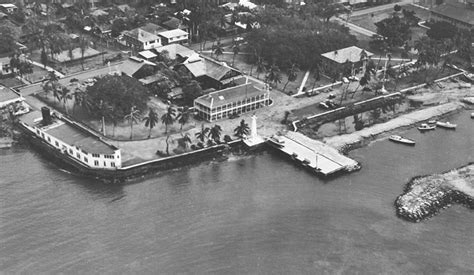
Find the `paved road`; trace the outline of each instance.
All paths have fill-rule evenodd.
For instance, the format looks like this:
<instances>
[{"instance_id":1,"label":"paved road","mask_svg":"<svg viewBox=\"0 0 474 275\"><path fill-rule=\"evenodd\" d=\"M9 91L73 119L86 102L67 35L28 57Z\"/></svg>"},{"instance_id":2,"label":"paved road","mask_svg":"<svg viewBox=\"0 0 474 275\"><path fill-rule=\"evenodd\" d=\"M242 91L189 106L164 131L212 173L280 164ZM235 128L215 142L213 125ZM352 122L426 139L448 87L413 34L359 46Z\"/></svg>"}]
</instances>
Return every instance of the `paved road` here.
<instances>
[{"instance_id":1,"label":"paved road","mask_svg":"<svg viewBox=\"0 0 474 275\"><path fill-rule=\"evenodd\" d=\"M347 26L348 28L354 32L355 32L371 37L376 33L361 27L346 21L345 19L341 19L341 18L336 17L332 19L332 21L336 21L343 25Z\"/></svg>"},{"instance_id":2,"label":"paved road","mask_svg":"<svg viewBox=\"0 0 474 275\"><path fill-rule=\"evenodd\" d=\"M352 12L350 16L352 17L357 16L369 14L383 10L388 9L394 9L392 8L396 5L401 5L399 6L411 4L413 3L413 0L400 0L402 1L398 2L382 5L366 9L358 10Z\"/></svg>"}]
</instances>

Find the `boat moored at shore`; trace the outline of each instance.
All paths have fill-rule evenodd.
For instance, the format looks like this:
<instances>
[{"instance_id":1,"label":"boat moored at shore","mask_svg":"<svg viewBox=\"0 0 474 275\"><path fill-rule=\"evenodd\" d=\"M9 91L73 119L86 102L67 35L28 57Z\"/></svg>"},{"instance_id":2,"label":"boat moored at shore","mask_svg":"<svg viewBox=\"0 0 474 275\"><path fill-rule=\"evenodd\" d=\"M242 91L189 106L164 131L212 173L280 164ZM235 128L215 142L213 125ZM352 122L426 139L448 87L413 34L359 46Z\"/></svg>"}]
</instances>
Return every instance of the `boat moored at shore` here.
<instances>
[{"instance_id":1,"label":"boat moored at shore","mask_svg":"<svg viewBox=\"0 0 474 275\"><path fill-rule=\"evenodd\" d=\"M455 124L453 124L449 122L443 122L439 121L435 123L437 124L436 125L443 128L448 129L456 129L457 125Z\"/></svg>"},{"instance_id":2,"label":"boat moored at shore","mask_svg":"<svg viewBox=\"0 0 474 275\"><path fill-rule=\"evenodd\" d=\"M424 131L428 131L436 129L436 124L433 124L429 125L431 124L422 123L421 125L417 127L418 130L424 132Z\"/></svg>"},{"instance_id":3,"label":"boat moored at shore","mask_svg":"<svg viewBox=\"0 0 474 275\"><path fill-rule=\"evenodd\" d=\"M415 145L416 142L413 140L397 135L391 135L388 139L394 142L400 143L408 145Z\"/></svg>"}]
</instances>

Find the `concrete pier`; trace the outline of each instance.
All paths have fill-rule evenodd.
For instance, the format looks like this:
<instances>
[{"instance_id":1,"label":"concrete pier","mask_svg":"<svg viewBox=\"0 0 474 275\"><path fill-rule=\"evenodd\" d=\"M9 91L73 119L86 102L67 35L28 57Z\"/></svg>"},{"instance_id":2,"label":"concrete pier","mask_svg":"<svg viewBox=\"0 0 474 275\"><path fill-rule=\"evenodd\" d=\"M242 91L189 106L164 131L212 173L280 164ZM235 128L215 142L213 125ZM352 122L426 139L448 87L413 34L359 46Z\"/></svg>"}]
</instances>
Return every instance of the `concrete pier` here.
<instances>
[{"instance_id":1,"label":"concrete pier","mask_svg":"<svg viewBox=\"0 0 474 275\"><path fill-rule=\"evenodd\" d=\"M304 165L325 176L327 176L342 170L351 171L358 169L359 167L357 162L343 155L333 148L321 142L309 138L300 133L294 132L289 132L285 135L279 136L274 136L268 139L269 144L294 159L300 162Z\"/></svg>"}]
</instances>

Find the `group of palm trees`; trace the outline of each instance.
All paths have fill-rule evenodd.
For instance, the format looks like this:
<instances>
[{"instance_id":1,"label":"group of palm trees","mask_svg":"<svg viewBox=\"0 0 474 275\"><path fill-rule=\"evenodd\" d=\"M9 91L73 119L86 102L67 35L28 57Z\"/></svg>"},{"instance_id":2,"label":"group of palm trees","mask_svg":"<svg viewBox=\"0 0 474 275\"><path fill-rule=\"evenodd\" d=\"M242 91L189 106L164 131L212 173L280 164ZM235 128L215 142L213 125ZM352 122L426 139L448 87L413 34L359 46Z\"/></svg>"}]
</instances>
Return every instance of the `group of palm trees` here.
<instances>
[{"instance_id":1,"label":"group of palm trees","mask_svg":"<svg viewBox=\"0 0 474 275\"><path fill-rule=\"evenodd\" d=\"M150 138L152 129L158 124L160 120L165 126L165 134L168 134L168 130L169 126L173 124L177 121L181 125L180 130L182 131L184 124L188 123L191 115L190 111L187 107L183 107L178 114L178 109L172 106L169 106L166 112L159 116L158 112L153 108L149 109L147 114L142 120L144 124L149 130L148 138ZM131 131L130 138L131 140L133 137L133 124L140 122L140 112L134 107L132 107L129 114L128 114L123 118L130 122Z\"/></svg>"}]
</instances>

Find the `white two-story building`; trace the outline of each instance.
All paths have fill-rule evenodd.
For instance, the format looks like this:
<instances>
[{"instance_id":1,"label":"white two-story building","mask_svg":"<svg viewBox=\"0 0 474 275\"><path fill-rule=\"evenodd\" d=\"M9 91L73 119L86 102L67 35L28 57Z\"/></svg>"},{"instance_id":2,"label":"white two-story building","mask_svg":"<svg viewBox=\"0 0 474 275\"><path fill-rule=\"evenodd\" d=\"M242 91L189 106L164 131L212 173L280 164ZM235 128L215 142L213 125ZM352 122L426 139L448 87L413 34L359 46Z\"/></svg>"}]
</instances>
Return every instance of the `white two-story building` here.
<instances>
[{"instance_id":1,"label":"white two-story building","mask_svg":"<svg viewBox=\"0 0 474 275\"><path fill-rule=\"evenodd\" d=\"M115 170L122 166L121 154L120 150L88 132L73 122L64 118L59 114L54 113L50 114L48 108L43 108L42 111L34 111L20 117L20 124L33 135L42 140L45 145L56 150L67 158L74 161L79 164L88 168L95 169Z\"/></svg>"}]
</instances>

